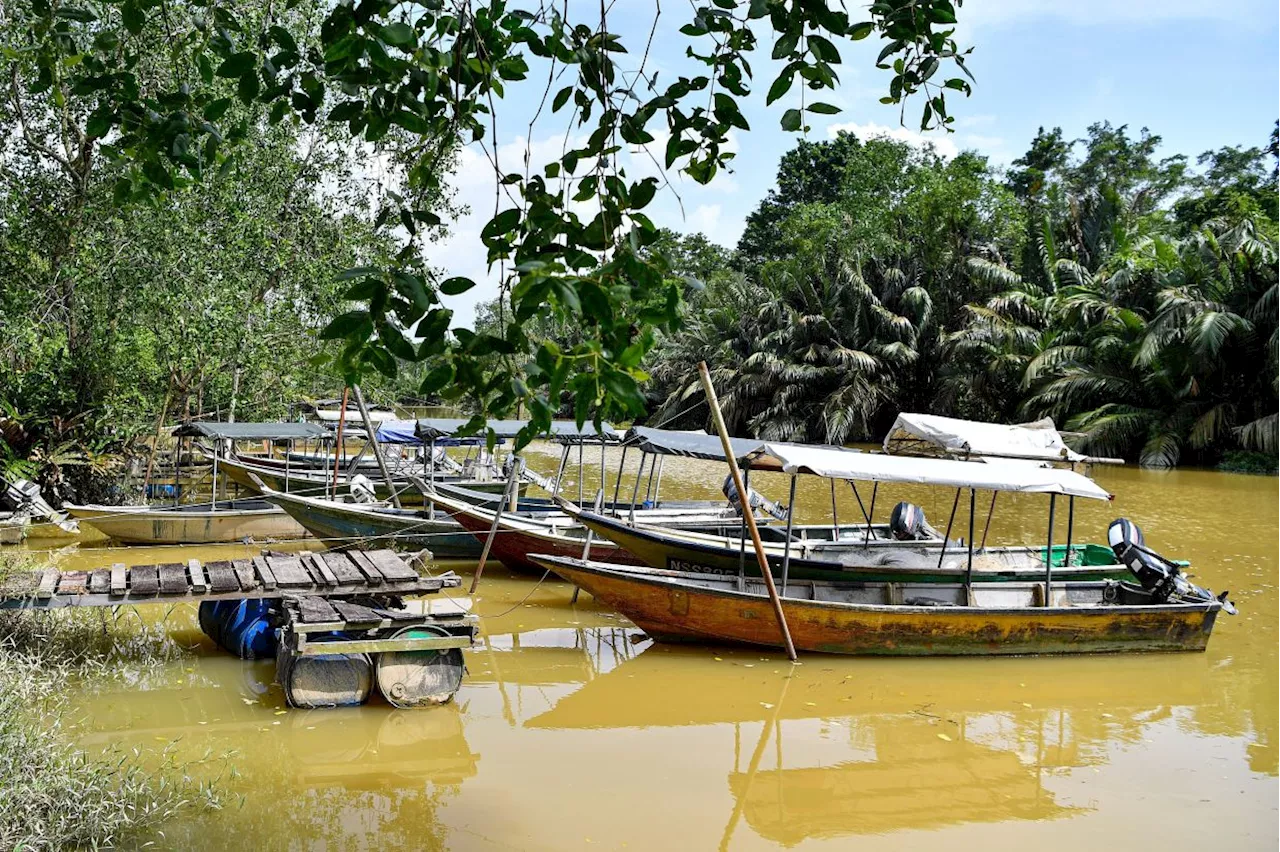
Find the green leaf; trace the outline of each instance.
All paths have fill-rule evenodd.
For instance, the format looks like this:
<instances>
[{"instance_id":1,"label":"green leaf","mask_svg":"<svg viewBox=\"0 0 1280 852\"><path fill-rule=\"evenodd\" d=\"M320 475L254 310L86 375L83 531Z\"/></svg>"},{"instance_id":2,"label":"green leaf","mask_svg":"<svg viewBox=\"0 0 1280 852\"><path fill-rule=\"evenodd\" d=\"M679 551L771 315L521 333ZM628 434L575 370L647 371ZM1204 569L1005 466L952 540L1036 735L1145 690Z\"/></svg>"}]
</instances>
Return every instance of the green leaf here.
<instances>
[{"instance_id":1,"label":"green leaf","mask_svg":"<svg viewBox=\"0 0 1280 852\"><path fill-rule=\"evenodd\" d=\"M781 120L781 128L787 131L796 131L800 129L802 118L800 110L792 108L786 111Z\"/></svg>"},{"instance_id":2,"label":"green leaf","mask_svg":"<svg viewBox=\"0 0 1280 852\"><path fill-rule=\"evenodd\" d=\"M833 105L821 102L816 102L806 107L806 110L814 113L827 115L838 114L842 109Z\"/></svg>"},{"instance_id":3,"label":"green leaf","mask_svg":"<svg viewBox=\"0 0 1280 852\"><path fill-rule=\"evenodd\" d=\"M796 49L799 38L799 31L787 32L779 38L775 44L772 53L772 58L778 60L786 58L792 55Z\"/></svg>"},{"instance_id":4,"label":"green leaf","mask_svg":"<svg viewBox=\"0 0 1280 852\"><path fill-rule=\"evenodd\" d=\"M862 22L852 27L849 31L849 38L855 41L864 39L872 33L875 25L871 22Z\"/></svg>"},{"instance_id":5,"label":"green leaf","mask_svg":"<svg viewBox=\"0 0 1280 852\"><path fill-rule=\"evenodd\" d=\"M420 392L423 396L430 396L436 394L454 379L454 367L452 363L446 362L430 370L421 383Z\"/></svg>"},{"instance_id":6,"label":"green leaf","mask_svg":"<svg viewBox=\"0 0 1280 852\"><path fill-rule=\"evenodd\" d=\"M122 17L124 25L128 32L134 35L140 34L146 24L146 18L137 1L138 0L126 0L122 7Z\"/></svg>"},{"instance_id":7,"label":"green leaf","mask_svg":"<svg viewBox=\"0 0 1280 852\"><path fill-rule=\"evenodd\" d=\"M809 49L820 59L828 63L837 64L841 62L841 56L834 44L824 37L812 33L807 40Z\"/></svg>"},{"instance_id":8,"label":"green leaf","mask_svg":"<svg viewBox=\"0 0 1280 852\"><path fill-rule=\"evenodd\" d=\"M396 47L410 47L416 44L416 35L412 27L402 22L396 22L382 27L381 34L384 41Z\"/></svg>"},{"instance_id":9,"label":"green leaf","mask_svg":"<svg viewBox=\"0 0 1280 852\"><path fill-rule=\"evenodd\" d=\"M784 70L775 80L769 89L766 101L766 105L770 105L782 97L788 92L792 85L794 80L794 73L788 70Z\"/></svg>"},{"instance_id":10,"label":"green leaf","mask_svg":"<svg viewBox=\"0 0 1280 852\"><path fill-rule=\"evenodd\" d=\"M559 91L553 100L552 109L553 113L559 111L567 102L572 94L573 90L573 86L566 86Z\"/></svg>"},{"instance_id":11,"label":"green leaf","mask_svg":"<svg viewBox=\"0 0 1280 852\"><path fill-rule=\"evenodd\" d=\"M320 333L320 338L324 340L338 339L367 340L373 329L372 319L367 311L359 310L342 314L332 320Z\"/></svg>"},{"instance_id":12,"label":"green leaf","mask_svg":"<svg viewBox=\"0 0 1280 852\"><path fill-rule=\"evenodd\" d=\"M251 52L246 51L231 55L222 62L215 72L217 76L225 78L235 78L240 77L254 69L256 65L256 56Z\"/></svg>"},{"instance_id":13,"label":"green leaf","mask_svg":"<svg viewBox=\"0 0 1280 852\"><path fill-rule=\"evenodd\" d=\"M97 20L97 15L91 11L86 9L75 7L60 7L55 11L55 15L62 18L84 23L88 23Z\"/></svg>"},{"instance_id":14,"label":"green leaf","mask_svg":"<svg viewBox=\"0 0 1280 852\"><path fill-rule=\"evenodd\" d=\"M515 207L499 212L485 227L481 233L481 239L490 239L507 234L519 226L520 218L520 211Z\"/></svg>"},{"instance_id":15,"label":"green leaf","mask_svg":"<svg viewBox=\"0 0 1280 852\"><path fill-rule=\"evenodd\" d=\"M443 294L451 296L458 295L467 291L475 286L475 282L468 278L458 276L447 279L439 284L439 289Z\"/></svg>"},{"instance_id":16,"label":"green leaf","mask_svg":"<svg viewBox=\"0 0 1280 852\"><path fill-rule=\"evenodd\" d=\"M246 104L252 103L257 97L261 89L259 78L257 72L251 70L240 77L237 86L237 92L242 102Z\"/></svg>"},{"instance_id":17,"label":"green leaf","mask_svg":"<svg viewBox=\"0 0 1280 852\"><path fill-rule=\"evenodd\" d=\"M231 105L232 101L230 98L220 98L209 103L203 110L203 115L206 120L213 122L220 120L225 114Z\"/></svg>"}]
</instances>

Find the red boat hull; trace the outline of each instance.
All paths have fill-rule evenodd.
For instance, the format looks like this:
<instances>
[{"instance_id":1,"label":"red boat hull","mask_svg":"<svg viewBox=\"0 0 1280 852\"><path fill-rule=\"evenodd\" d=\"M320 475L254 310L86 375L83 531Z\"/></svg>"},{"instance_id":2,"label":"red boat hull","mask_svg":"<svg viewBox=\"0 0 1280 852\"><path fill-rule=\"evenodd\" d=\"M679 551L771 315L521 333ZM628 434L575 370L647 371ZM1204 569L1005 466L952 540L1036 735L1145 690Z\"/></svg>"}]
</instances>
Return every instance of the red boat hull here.
<instances>
[{"instance_id":1,"label":"red boat hull","mask_svg":"<svg viewBox=\"0 0 1280 852\"><path fill-rule=\"evenodd\" d=\"M535 534L512 528L500 522L489 554L514 572L541 576L547 571L529 558L530 554L548 554L572 558L582 558L584 542L580 539L549 533ZM595 537L592 541L590 556L592 560L605 560L621 564L642 565L639 559L612 542ZM458 511L452 515L460 525L483 543L488 538L492 521L463 511Z\"/></svg>"}]
</instances>

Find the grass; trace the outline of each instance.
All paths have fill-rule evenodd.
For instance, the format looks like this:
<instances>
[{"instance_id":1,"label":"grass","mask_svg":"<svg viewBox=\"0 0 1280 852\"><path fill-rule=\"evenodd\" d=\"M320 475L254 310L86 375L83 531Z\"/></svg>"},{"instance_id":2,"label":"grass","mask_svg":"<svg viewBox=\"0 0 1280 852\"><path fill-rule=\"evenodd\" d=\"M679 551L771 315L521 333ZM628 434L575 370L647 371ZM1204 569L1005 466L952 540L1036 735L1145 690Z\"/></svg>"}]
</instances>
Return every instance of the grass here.
<instances>
[{"instance_id":1,"label":"grass","mask_svg":"<svg viewBox=\"0 0 1280 852\"><path fill-rule=\"evenodd\" d=\"M218 780L198 779L192 772L209 758L183 762L170 746L157 754L117 748L91 755L77 748L67 728L69 684L87 688L117 679L135 679L184 653L157 628L123 629L104 616L106 611L85 609L48 612L0 612L0 849L45 850L76 848L99 848L141 844L162 834L163 824L189 809L220 807ZM29 566L16 567L0 553L0 576Z\"/></svg>"}]
</instances>

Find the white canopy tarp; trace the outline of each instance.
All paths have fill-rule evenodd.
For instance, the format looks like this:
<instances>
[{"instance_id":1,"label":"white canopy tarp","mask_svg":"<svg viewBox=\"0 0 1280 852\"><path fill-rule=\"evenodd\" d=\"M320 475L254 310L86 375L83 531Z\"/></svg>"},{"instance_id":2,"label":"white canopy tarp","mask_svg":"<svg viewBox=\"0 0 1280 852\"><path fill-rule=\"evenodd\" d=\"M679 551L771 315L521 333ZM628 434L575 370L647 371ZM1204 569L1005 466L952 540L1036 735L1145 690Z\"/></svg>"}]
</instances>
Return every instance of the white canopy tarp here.
<instances>
[{"instance_id":1,"label":"white canopy tarp","mask_svg":"<svg viewBox=\"0 0 1280 852\"><path fill-rule=\"evenodd\" d=\"M755 455L775 459L784 472L812 474L830 478L879 482L893 482L999 491L1051 494L1110 500L1112 496L1088 477L1073 471L1003 460L989 460L982 462L845 452L839 450L792 444L766 444Z\"/></svg>"},{"instance_id":2,"label":"white canopy tarp","mask_svg":"<svg viewBox=\"0 0 1280 852\"><path fill-rule=\"evenodd\" d=\"M990 423L923 414L903 413L898 416L884 440L883 449L888 454L922 456L999 457L1060 462L1086 462L1087 457L1073 451L1066 445L1052 420L1047 418L1027 424L1013 425Z\"/></svg>"}]
</instances>

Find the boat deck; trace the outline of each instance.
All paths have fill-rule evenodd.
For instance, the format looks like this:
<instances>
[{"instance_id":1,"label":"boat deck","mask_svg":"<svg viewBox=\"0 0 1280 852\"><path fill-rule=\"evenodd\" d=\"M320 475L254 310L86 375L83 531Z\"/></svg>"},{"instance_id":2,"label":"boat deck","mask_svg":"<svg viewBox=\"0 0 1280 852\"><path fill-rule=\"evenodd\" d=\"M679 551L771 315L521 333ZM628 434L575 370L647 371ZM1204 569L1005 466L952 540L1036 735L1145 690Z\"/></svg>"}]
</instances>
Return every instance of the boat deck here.
<instances>
[{"instance_id":1,"label":"boat deck","mask_svg":"<svg viewBox=\"0 0 1280 852\"><path fill-rule=\"evenodd\" d=\"M50 609L81 606L106 607L192 601L298 597L336 598L373 595L407 596L429 594L460 586L460 579L451 574L435 577L422 577L412 563L421 557L398 554L389 550L285 554L268 553L248 559L202 562L195 560L128 567L120 563L90 571L60 571L54 568L14 575L0 585L0 609Z\"/></svg>"}]
</instances>

